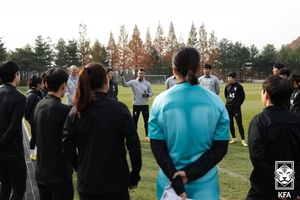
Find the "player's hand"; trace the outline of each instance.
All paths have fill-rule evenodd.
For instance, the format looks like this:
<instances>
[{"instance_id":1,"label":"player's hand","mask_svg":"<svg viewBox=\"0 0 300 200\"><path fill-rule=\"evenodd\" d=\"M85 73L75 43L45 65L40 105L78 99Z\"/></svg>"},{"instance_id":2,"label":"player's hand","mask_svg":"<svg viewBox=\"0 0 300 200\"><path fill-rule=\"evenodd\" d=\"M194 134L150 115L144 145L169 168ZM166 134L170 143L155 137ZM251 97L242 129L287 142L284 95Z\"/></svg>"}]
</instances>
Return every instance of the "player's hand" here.
<instances>
[{"instance_id":1,"label":"player's hand","mask_svg":"<svg viewBox=\"0 0 300 200\"><path fill-rule=\"evenodd\" d=\"M183 193L178 196L182 197L182 200L186 200L187 197L186 192Z\"/></svg>"},{"instance_id":2,"label":"player's hand","mask_svg":"<svg viewBox=\"0 0 300 200\"><path fill-rule=\"evenodd\" d=\"M120 77L124 77L124 72L119 70L118 71Z\"/></svg>"},{"instance_id":3,"label":"player's hand","mask_svg":"<svg viewBox=\"0 0 300 200\"><path fill-rule=\"evenodd\" d=\"M177 176L181 177L183 183L186 184L188 182L188 178L186 177L186 173L183 171L176 171L178 172L174 173L173 178L174 180Z\"/></svg>"},{"instance_id":4,"label":"player's hand","mask_svg":"<svg viewBox=\"0 0 300 200\"><path fill-rule=\"evenodd\" d=\"M148 93L144 93L143 92L142 97L147 97L145 98L149 97L149 94Z\"/></svg>"}]
</instances>

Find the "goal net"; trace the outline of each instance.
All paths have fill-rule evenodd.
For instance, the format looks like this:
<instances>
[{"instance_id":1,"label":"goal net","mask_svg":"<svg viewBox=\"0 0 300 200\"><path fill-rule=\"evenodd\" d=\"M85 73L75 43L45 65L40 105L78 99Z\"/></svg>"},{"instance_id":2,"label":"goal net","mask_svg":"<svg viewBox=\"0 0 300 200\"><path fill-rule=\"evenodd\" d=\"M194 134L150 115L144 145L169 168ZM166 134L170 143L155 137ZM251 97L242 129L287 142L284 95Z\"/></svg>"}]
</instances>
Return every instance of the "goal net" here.
<instances>
[{"instance_id":1,"label":"goal net","mask_svg":"<svg viewBox=\"0 0 300 200\"><path fill-rule=\"evenodd\" d=\"M145 79L151 83L159 83L164 84L166 80L166 75L145 75Z\"/></svg>"}]
</instances>

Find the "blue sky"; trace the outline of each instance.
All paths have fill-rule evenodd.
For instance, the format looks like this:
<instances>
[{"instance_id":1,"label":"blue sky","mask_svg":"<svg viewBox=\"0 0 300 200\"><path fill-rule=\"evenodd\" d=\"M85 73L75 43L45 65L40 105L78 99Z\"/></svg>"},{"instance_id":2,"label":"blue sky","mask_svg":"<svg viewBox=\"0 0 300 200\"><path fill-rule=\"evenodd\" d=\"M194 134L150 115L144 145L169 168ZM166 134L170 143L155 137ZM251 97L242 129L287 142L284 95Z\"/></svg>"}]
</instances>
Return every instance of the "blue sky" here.
<instances>
[{"instance_id":1,"label":"blue sky","mask_svg":"<svg viewBox=\"0 0 300 200\"><path fill-rule=\"evenodd\" d=\"M53 43L57 43L58 39L62 38L66 40L79 37L79 24L82 22L87 25L87 34L93 44L96 38L103 44L107 44L109 37L111 31L117 42L120 28L123 23L130 38L136 23L141 33L141 40L145 40L147 27L150 28L152 40L154 38L159 21L164 29L164 35L167 36L171 20L174 26L177 40L181 35L186 43L188 35L193 21L198 31L203 22L209 35L213 29L218 40L225 38L234 42L239 41L248 46L254 44L258 49L262 49L266 44L274 44L276 48L280 48L284 44L288 44L300 36L300 13L298 10L300 7L300 0L208 0L153 0L149 1L137 0L109 0L105 1L93 0L84 0L86 1L72 0L0 0L1 13L0 22L0 35L7 49L11 49L23 47L27 44L34 46L34 41L37 36L41 34L43 38L51 37Z\"/></svg>"}]
</instances>

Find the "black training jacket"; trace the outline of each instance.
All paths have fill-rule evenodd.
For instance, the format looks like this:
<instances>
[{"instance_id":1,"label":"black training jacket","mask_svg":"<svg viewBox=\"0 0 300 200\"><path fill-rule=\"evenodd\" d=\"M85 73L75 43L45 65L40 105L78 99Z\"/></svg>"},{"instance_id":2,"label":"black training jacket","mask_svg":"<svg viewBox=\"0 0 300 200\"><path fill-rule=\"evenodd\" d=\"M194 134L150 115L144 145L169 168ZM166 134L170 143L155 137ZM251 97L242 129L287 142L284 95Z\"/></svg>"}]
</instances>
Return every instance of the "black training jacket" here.
<instances>
[{"instance_id":1,"label":"black training jacket","mask_svg":"<svg viewBox=\"0 0 300 200\"><path fill-rule=\"evenodd\" d=\"M9 84L2 84L0 87L0 161L7 161L12 160L16 158L24 157L23 137L22 130L22 120L24 113L25 106L26 100L25 96L13 86Z\"/></svg>"},{"instance_id":2,"label":"black training jacket","mask_svg":"<svg viewBox=\"0 0 300 200\"><path fill-rule=\"evenodd\" d=\"M292 113L283 107L269 106L264 109L263 112L254 117L250 123L249 128L248 139L250 158L254 167L250 177L251 187L247 199L277 199L278 191L275 190L275 181L274 177L275 167L275 161L294 161L295 181L295 190L288 190L294 195L299 195L300 177L300 130L299 119ZM295 197L291 199L295 199Z\"/></svg>"},{"instance_id":3,"label":"black training jacket","mask_svg":"<svg viewBox=\"0 0 300 200\"><path fill-rule=\"evenodd\" d=\"M110 87L107 93L109 97L114 99L117 100L119 99L117 97L118 93L118 87L117 83L112 80L110 80Z\"/></svg>"},{"instance_id":4,"label":"black training jacket","mask_svg":"<svg viewBox=\"0 0 300 200\"><path fill-rule=\"evenodd\" d=\"M34 120L34 125L36 129L37 158L36 162L37 164L35 172L36 181L40 184L47 186L58 185L72 180L72 168L62 153L62 136L64 123L71 108L66 105L61 103L61 99L55 96L49 94L38 103L35 109Z\"/></svg>"},{"instance_id":5,"label":"black training jacket","mask_svg":"<svg viewBox=\"0 0 300 200\"><path fill-rule=\"evenodd\" d=\"M34 119L34 111L37 104L43 97L41 92L36 90L35 88L32 88L27 91L26 103L24 116L26 120L30 123L33 123Z\"/></svg>"},{"instance_id":6,"label":"black training jacket","mask_svg":"<svg viewBox=\"0 0 300 200\"><path fill-rule=\"evenodd\" d=\"M299 117L300 119L300 86L294 90L290 98L290 111L297 115L297 117Z\"/></svg>"},{"instance_id":7,"label":"black training jacket","mask_svg":"<svg viewBox=\"0 0 300 200\"><path fill-rule=\"evenodd\" d=\"M226 108L230 110L232 110L239 109L243 103L245 99L245 93L243 87L239 83L235 82L234 84L227 84L224 90L224 95L226 99Z\"/></svg>"},{"instance_id":8,"label":"black training jacket","mask_svg":"<svg viewBox=\"0 0 300 200\"><path fill-rule=\"evenodd\" d=\"M141 148L140 143L132 117L126 105L122 103L109 98L106 93L99 92L94 94L94 99L81 114L81 118L78 118L76 107L73 107L68 117L64 127L63 143L64 153L68 158L73 167L77 170L78 191L83 193L96 194L101 194L119 192L124 190L129 186L137 185L140 179L141 159ZM132 170L130 171L127 163L126 154L126 148L129 152L129 158Z\"/></svg>"}]
</instances>

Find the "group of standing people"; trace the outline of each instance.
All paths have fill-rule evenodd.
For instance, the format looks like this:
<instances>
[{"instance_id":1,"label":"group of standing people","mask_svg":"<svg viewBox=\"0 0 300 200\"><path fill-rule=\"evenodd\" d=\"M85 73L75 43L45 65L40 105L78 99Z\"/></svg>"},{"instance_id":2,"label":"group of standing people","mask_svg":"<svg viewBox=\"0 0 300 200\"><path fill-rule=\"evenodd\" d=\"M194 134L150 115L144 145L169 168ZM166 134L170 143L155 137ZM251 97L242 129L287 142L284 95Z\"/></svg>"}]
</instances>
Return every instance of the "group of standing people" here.
<instances>
[{"instance_id":1,"label":"group of standing people","mask_svg":"<svg viewBox=\"0 0 300 200\"><path fill-rule=\"evenodd\" d=\"M3 84L0 87L0 178L1 184L0 199L8 200L12 191L12 199L22 200L26 187L26 168L22 136L22 118L25 112L27 120L33 120L32 129L36 136L37 156L36 178L41 200L59 199L73 199L74 195L72 180L72 172L77 171L77 189L81 200L104 199L130 199L128 189L137 189L142 162L140 141L137 132L137 122L141 111L144 119L146 138L149 142L155 159L159 166L156 195L158 199L162 197L165 187L171 185L178 196L184 200L188 198L197 199L219 199L220 195L217 164L223 159L227 152L229 141L229 127L232 135L231 143L236 142L233 124L233 116L237 121L242 140L242 145L247 146L244 140L244 132L241 122L241 106L245 98L243 87L236 82L234 71L227 74L228 84L225 88L226 105L218 96L221 87L210 72L211 65L204 66L204 76L198 79L196 75L200 70L200 55L194 47L179 47L174 53L172 59L172 68L174 77L167 82L176 82L176 86L163 92L156 97L149 114L148 98L153 96L151 84L145 80L145 69L139 69L137 78L126 82L123 72L119 72L123 86L133 88L133 112L132 116L126 105L117 101L118 89L112 78L111 70L106 70L101 63L90 63L83 67L79 73L76 66L70 68L70 75L62 69L54 68L47 71L41 81L36 77L30 80L27 100L16 88L20 81L19 67L15 62L8 61L0 65L0 77ZM265 80L262 87L261 100L266 107L263 112L252 119L249 128L249 143L250 157L254 167L250 180L252 185L246 199L277 199L276 190L272 187L274 179L274 161L295 160L296 185L291 194L295 199L299 194L299 189L300 127L299 120L296 116L282 107L292 92L292 85L287 79L274 75ZM36 99L28 98L43 88L43 82L49 93ZM35 109L32 117L32 111L25 111L26 105L32 105ZM65 94L69 102L66 106L60 101ZM130 170L126 156L127 149L129 152ZM283 150L277 147L281 144L285 146Z\"/></svg>"},{"instance_id":2,"label":"group of standing people","mask_svg":"<svg viewBox=\"0 0 300 200\"><path fill-rule=\"evenodd\" d=\"M78 68L74 65L70 69L70 76L65 70L57 68L50 69L40 78L33 75L28 82L29 90L26 97L16 89L20 81L19 66L11 60L0 64L0 79L2 84L0 88L0 180L1 184L0 199L6 200L10 199L17 200L22 200L26 189L26 165L24 155L22 124L23 115L30 122L32 137L30 141L31 159L36 161L35 176L41 200L73 200L74 194L72 179L73 170L77 172L78 192L81 199L129 199L128 189L136 189L140 179L141 159L141 146L133 119L126 105L108 96L110 79L105 68L100 63L90 63L83 68L77 77ZM126 150L128 150L131 164L131 171L127 163ZM66 94L68 103L64 104L60 101ZM47 95L43 96L42 89L47 90ZM37 145L37 154L33 152Z\"/></svg>"}]
</instances>

